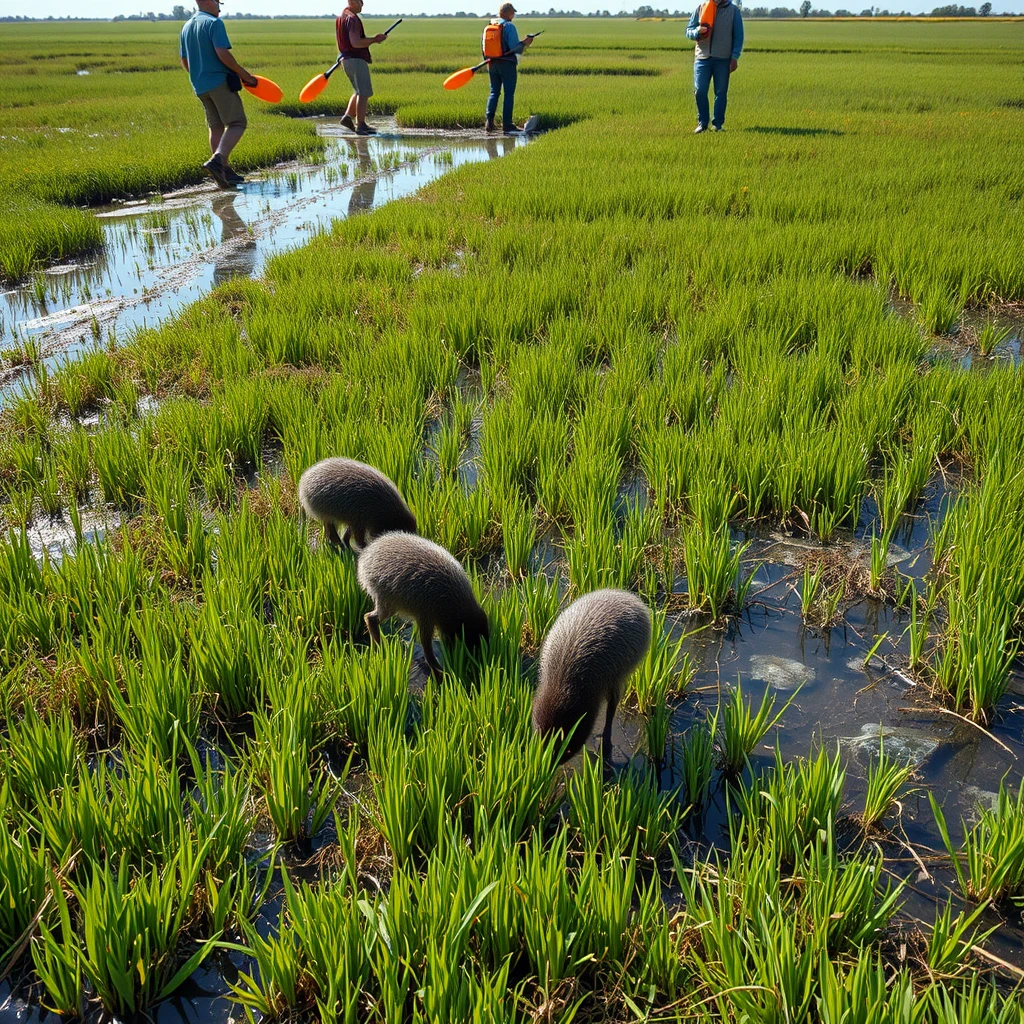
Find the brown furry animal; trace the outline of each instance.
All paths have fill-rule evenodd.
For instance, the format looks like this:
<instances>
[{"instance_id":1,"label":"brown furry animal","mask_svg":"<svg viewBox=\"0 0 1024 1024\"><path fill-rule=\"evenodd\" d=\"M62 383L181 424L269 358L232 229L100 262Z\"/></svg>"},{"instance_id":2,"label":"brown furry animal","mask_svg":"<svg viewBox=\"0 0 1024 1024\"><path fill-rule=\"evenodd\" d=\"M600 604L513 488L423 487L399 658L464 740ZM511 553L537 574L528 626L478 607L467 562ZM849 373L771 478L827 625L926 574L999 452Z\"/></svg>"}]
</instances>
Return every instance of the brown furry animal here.
<instances>
[{"instance_id":1,"label":"brown furry animal","mask_svg":"<svg viewBox=\"0 0 1024 1024\"><path fill-rule=\"evenodd\" d=\"M647 606L633 594L621 590L603 589L582 596L567 608L556 620L542 646L539 663L539 680L532 706L532 725L538 733L555 732L570 739L561 761L569 759L582 747L590 735L601 703L606 707L602 746L605 761L610 763L612 723L625 681L646 656L651 642L651 613Z\"/></svg>"},{"instance_id":2,"label":"brown furry animal","mask_svg":"<svg viewBox=\"0 0 1024 1024\"><path fill-rule=\"evenodd\" d=\"M380 642L379 622L397 614L417 625L426 660L432 673L439 675L442 669L434 654L432 643L435 629L439 632L444 643L449 644L461 634L468 648L475 649L490 633L486 614L477 601L468 577L460 563L445 549L426 539L406 533L392 532L377 538L364 549L358 558L357 575L360 585L374 601L375 608L364 617L372 642Z\"/></svg>"},{"instance_id":3,"label":"brown furry animal","mask_svg":"<svg viewBox=\"0 0 1024 1024\"><path fill-rule=\"evenodd\" d=\"M308 468L299 480L299 499L306 513L323 524L326 538L333 544L361 548L374 538L391 531L417 532L416 520L393 482L376 468L349 458L336 457L323 460ZM339 537L337 528L344 524L344 533Z\"/></svg>"}]
</instances>

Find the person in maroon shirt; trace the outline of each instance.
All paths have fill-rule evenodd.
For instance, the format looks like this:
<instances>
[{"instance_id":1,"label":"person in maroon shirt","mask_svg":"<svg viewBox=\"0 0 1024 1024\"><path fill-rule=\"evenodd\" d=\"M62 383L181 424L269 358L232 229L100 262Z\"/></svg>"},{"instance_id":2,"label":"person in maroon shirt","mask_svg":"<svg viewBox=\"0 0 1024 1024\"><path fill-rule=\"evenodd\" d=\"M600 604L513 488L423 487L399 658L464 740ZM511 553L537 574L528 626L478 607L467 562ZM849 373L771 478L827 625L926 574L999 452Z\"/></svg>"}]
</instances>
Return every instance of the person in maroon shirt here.
<instances>
[{"instance_id":1,"label":"person in maroon shirt","mask_svg":"<svg viewBox=\"0 0 1024 1024\"><path fill-rule=\"evenodd\" d=\"M365 122L368 100L373 93L368 65L372 60L369 50L371 44L384 42L387 35L380 33L373 37L366 37L359 15L363 8L363 0L348 0L348 4L336 22L336 31L338 48L343 60L343 66L353 86L354 92L340 121L341 125L360 135L376 135L376 130Z\"/></svg>"}]
</instances>

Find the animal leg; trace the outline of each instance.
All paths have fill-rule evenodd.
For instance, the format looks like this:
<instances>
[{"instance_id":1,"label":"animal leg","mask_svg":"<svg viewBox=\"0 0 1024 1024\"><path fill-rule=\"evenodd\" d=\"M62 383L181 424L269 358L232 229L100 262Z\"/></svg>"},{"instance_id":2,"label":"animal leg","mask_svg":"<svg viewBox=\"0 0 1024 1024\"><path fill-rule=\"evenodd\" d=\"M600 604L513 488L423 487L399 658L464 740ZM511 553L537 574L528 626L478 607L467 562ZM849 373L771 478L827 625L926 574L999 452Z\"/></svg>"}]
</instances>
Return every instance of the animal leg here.
<instances>
[{"instance_id":1,"label":"animal leg","mask_svg":"<svg viewBox=\"0 0 1024 1024\"><path fill-rule=\"evenodd\" d=\"M335 524L330 522L324 522L325 537L335 547L341 546L344 542L343 538L339 537Z\"/></svg>"},{"instance_id":2,"label":"animal leg","mask_svg":"<svg viewBox=\"0 0 1024 1024\"><path fill-rule=\"evenodd\" d=\"M420 640L424 653L424 657L431 672L436 678L440 678L442 674L442 668L435 655L433 647L434 624L427 622L418 622Z\"/></svg>"},{"instance_id":3,"label":"animal leg","mask_svg":"<svg viewBox=\"0 0 1024 1024\"><path fill-rule=\"evenodd\" d=\"M602 738L602 753L606 769L610 770L612 761L612 725L618 702L618 693L614 690L609 693L607 701L605 723Z\"/></svg>"},{"instance_id":4,"label":"animal leg","mask_svg":"<svg viewBox=\"0 0 1024 1024\"><path fill-rule=\"evenodd\" d=\"M375 608L364 616L364 621L367 627L372 645L377 645L381 643L380 624L380 616L377 608Z\"/></svg>"},{"instance_id":5,"label":"animal leg","mask_svg":"<svg viewBox=\"0 0 1024 1024\"><path fill-rule=\"evenodd\" d=\"M350 536L349 546L358 552L365 548L366 544L366 533L365 529L351 528L345 532Z\"/></svg>"}]
</instances>

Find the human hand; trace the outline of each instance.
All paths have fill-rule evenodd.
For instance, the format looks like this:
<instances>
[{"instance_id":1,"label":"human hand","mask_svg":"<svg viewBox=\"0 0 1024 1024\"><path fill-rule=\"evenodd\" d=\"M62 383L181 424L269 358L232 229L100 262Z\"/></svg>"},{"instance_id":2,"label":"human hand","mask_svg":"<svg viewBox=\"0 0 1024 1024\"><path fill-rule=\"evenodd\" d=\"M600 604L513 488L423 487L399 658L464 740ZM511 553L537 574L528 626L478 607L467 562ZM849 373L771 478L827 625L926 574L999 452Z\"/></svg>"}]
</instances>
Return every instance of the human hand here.
<instances>
[{"instance_id":1,"label":"human hand","mask_svg":"<svg viewBox=\"0 0 1024 1024\"><path fill-rule=\"evenodd\" d=\"M532 45L533 37L527 37L523 42L524 48Z\"/></svg>"},{"instance_id":2,"label":"human hand","mask_svg":"<svg viewBox=\"0 0 1024 1024\"><path fill-rule=\"evenodd\" d=\"M734 59L730 59L729 69L730 73L735 72L738 67L738 60Z\"/></svg>"},{"instance_id":3,"label":"human hand","mask_svg":"<svg viewBox=\"0 0 1024 1024\"><path fill-rule=\"evenodd\" d=\"M701 24L698 29L698 36L703 37L709 34L709 29L707 25Z\"/></svg>"},{"instance_id":4,"label":"human hand","mask_svg":"<svg viewBox=\"0 0 1024 1024\"><path fill-rule=\"evenodd\" d=\"M378 44L384 42L387 38L386 34L380 33L374 37L373 42Z\"/></svg>"},{"instance_id":5,"label":"human hand","mask_svg":"<svg viewBox=\"0 0 1024 1024\"><path fill-rule=\"evenodd\" d=\"M257 78L249 73L245 73L242 77L243 83L251 88L255 88L258 84Z\"/></svg>"}]
</instances>

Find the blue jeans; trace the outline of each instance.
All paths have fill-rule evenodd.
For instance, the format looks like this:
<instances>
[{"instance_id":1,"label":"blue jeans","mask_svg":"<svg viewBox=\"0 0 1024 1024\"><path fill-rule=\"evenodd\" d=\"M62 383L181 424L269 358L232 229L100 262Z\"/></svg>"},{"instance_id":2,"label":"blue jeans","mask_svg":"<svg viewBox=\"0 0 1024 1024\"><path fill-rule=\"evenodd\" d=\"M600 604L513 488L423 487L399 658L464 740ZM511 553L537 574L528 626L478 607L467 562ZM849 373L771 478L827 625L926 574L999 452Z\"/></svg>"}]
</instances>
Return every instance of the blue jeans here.
<instances>
[{"instance_id":1,"label":"blue jeans","mask_svg":"<svg viewBox=\"0 0 1024 1024\"><path fill-rule=\"evenodd\" d=\"M729 68L730 62L729 58L717 58L713 57L694 61L694 90L697 108L697 118L699 124L707 126L709 118L708 88L713 79L714 85L714 113L712 124L719 129L723 126L726 112L727 96L730 73Z\"/></svg>"},{"instance_id":2,"label":"blue jeans","mask_svg":"<svg viewBox=\"0 0 1024 1024\"><path fill-rule=\"evenodd\" d=\"M517 80L517 64L512 60L493 60L489 66L489 75L491 88L486 107L486 116L488 121L493 121L496 112L499 96L504 86L503 113L503 126L507 128L513 125L513 114L514 98Z\"/></svg>"}]
</instances>

